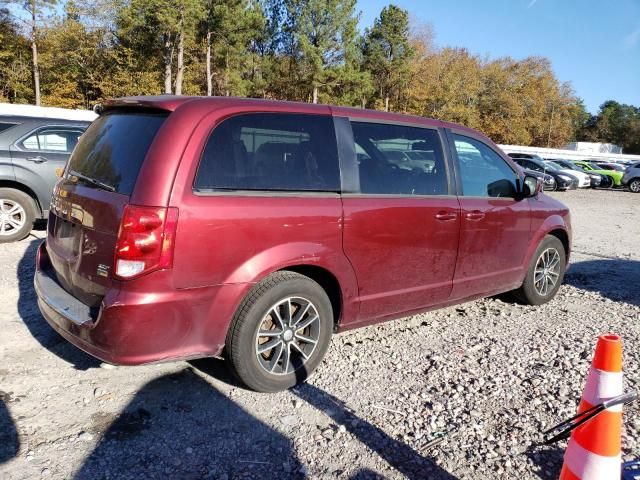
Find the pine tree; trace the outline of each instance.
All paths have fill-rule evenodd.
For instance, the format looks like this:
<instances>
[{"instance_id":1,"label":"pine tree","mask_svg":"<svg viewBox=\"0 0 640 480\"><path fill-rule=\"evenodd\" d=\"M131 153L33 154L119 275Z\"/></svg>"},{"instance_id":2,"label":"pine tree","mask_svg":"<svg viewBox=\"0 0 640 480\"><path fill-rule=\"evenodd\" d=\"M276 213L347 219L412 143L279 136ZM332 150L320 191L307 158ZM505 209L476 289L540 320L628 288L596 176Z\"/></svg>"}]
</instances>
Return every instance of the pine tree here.
<instances>
[{"instance_id":1,"label":"pine tree","mask_svg":"<svg viewBox=\"0 0 640 480\"><path fill-rule=\"evenodd\" d=\"M355 0L285 0L287 19L284 29L284 49L291 57L293 67L292 72L297 76L302 98L318 103L321 90L327 91L340 83L340 78L348 68L349 52L356 44L356 28L358 19L355 13Z\"/></svg>"},{"instance_id":2,"label":"pine tree","mask_svg":"<svg viewBox=\"0 0 640 480\"><path fill-rule=\"evenodd\" d=\"M385 111L390 110L390 100L395 101L396 107L403 101L410 77L410 63L414 53L409 40L409 17L408 12L394 5L389 5L382 10L379 17L375 20L372 28L365 31L363 47L365 66L371 73L375 89L383 103Z\"/></svg>"}]
</instances>

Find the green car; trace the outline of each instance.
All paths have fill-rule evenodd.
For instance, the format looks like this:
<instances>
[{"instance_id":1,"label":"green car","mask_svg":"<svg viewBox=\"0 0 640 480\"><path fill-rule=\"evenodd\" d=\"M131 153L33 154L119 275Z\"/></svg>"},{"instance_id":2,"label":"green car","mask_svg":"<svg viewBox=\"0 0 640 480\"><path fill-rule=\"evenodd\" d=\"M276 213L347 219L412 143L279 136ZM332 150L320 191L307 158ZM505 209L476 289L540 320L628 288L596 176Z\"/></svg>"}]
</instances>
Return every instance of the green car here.
<instances>
[{"instance_id":1,"label":"green car","mask_svg":"<svg viewBox=\"0 0 640 480\"><path fill-rule=\"evenodd\" d=\"M591 172L595 173L609 177L612 181L614 186L620 187L622 184L622 177L624 176L624 172L620 172L615 170L607 170L600 167L594 164L584 161L576 161L575 164L587 172Z\"/></svg>"}]
</instances>

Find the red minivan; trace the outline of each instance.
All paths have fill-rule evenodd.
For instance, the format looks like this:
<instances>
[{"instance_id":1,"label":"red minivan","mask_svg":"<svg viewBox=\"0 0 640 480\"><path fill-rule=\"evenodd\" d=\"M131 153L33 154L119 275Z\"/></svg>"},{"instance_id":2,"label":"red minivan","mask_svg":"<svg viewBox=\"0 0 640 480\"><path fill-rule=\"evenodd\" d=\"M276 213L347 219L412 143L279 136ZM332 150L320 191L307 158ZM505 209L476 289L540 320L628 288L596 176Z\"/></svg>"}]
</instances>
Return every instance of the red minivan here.
<instances>
[{"instance_id":1,"label":"red minivan","mask_svg":"<svg viewBox=\"0 0 640 480\"><path fill-rule=\"evenodd\" d=\"M250 99L159 96L111 99L81 138L55 188L46 237L38 252L35 282L40 309L51 326L76 346L107 362L126 365L223 355L241 381L258 392L283 390L306 378L319 365L333 333L504 292L527 304L541 304L553 298L561 284L569 255L571 236L568 208L541 192L537 178L527 176L485 136L466 127L430 119L358 109Z\"/></svg>"}]
</instances>

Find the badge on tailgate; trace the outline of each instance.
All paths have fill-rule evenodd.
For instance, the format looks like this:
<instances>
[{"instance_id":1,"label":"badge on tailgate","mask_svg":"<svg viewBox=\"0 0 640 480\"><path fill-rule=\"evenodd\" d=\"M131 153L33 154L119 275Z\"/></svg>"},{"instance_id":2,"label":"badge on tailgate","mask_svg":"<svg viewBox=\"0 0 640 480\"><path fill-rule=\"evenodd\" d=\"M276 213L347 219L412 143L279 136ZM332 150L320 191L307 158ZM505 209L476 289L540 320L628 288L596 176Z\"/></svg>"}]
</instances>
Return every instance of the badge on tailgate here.
<instances>
[{"instance_id":1,"label":"badge on tailgate","mask_svg":"<svg viewBox=\"0 0 640 480\"><path fill-rule=\"evenodd\" d=\"M108 277L110 267L106 265L102 264L99 264L97 268L97 272L96 272L98 276L107 277Z\"/></svg>"}]
</instances>

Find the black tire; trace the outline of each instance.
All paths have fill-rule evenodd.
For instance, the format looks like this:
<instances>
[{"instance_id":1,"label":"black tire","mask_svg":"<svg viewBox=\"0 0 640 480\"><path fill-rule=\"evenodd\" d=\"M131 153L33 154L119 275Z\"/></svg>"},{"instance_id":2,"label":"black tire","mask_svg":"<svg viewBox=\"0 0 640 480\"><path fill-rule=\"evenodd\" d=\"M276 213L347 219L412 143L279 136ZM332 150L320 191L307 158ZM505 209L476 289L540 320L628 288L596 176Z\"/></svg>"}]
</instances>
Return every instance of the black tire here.
<instances>
[{"instance_id":1,"label":"black tire","mask_svg":"<svg viewBox=\"0 0 640 480\"><path fill-rule=\"evenodd\" d=\"M548 302L554 298L563 281L566 268L566 254L565 249L561 241L556 237L548 234L542 241L534 254L530 265L528 269L522 286L516 290L510 292L511 296L520 303L528 305L541 305ZM536 286L535 277L536 267L542 256L546 251L556 252L558 256L558 269L553 271L557 275L555 284L551 287L547 284L548 290L545 292L540 282ZM543 290L542 294L539 290Z\"/></svg>"},{"instance_id":2,"label":"black tire","mask_svg":"<svg viewBox=\"0 0 640 480\"><path fill-rule=\"evenodd\" d=\"M22 191L10 188L0 188L0 243L7 243L21 240L28 236L33 226L36 214L34 202L32 198ZM8 212L16 206L22 209L12 215ZM19 228L14 225L19 222Z\"/></svg>"},{"instance_id":3,"label":"black tire","mask_svg":"<svg viewBox=\"0 0 640 480\"><path fill-rule=\"evenodd\" d=\"M242 302L231 323L226 339L226 357L230 364L231 369L238 379L248 387L259 392L276 392L290 388L304 381L320 363L329 345L334 323L331 303L325 291L309 277L291 271L280 271L269 276L254 286ZM265 322L271 322L274 328L268 332L277 332L276 318L272 313L275 307L280 312L279 302L283 302L290 297L293 302L307 300L316 311L318 316L317 329L314 335L306 334L307 330L298 330L288 328L300 310L288 315L292 320L280 329L283 335L275 335L263 344L258 343L265 338L258 335L259 331L264 331ZM291 351L291 366L284 369L284 359L275 358L278 351L276 346L264 353L258 353L257 349L272 341L280 341L284 357L287 351ZM308 356L306 360L291 344L296 343L306 350L311 344L302 344L296 339L301 331L309 337L317 337L317 341L312 349L307 350ZM269 373L266 363L275 363L276 373ZM292 331L295 338L287 340L285 334L286 330ZM308 328L316 328L315 322ZM300 320L306 316L303 311ZM308 313L307 320L313 316ZM302 308L303 303L297 308Z\"/></svg>"},{"instance_id":4,"label":"black tire","mask_svg":"<svg viewBox=\"0 0 640 480\"><path fill-rule=\"evenodd\" d=\"M629 190L634 193L640 193L640 178L633 178L633 179L629 181L628 186Z\"/></svg>"}]
</instances>

